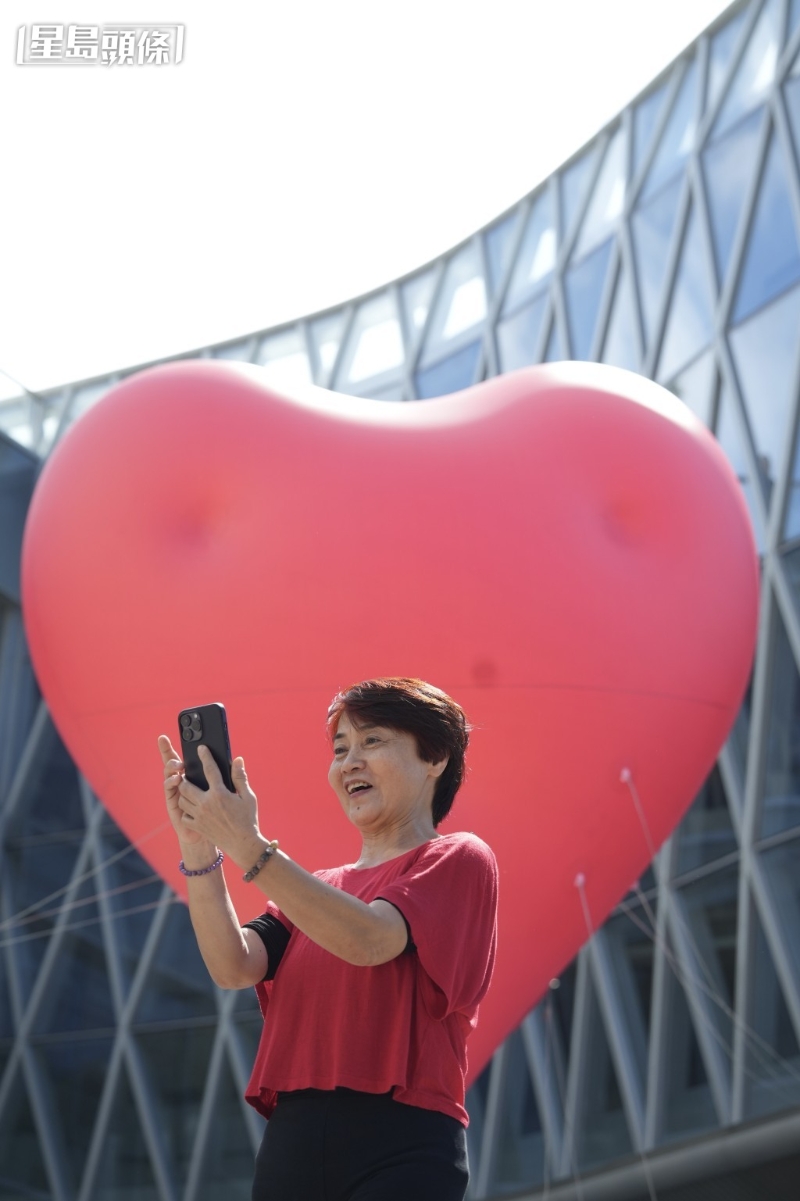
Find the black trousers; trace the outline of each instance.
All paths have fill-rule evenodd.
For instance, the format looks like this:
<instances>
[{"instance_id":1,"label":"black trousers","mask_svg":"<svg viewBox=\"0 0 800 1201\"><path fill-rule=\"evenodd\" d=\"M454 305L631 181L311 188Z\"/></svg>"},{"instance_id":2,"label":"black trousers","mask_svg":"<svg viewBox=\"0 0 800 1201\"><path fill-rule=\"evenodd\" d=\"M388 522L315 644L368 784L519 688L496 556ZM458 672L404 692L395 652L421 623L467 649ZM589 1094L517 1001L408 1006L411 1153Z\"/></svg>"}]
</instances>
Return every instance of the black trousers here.
<instances>
[{"instance_id":1,"label":"black trousers","mask_svg":"<svg viewBox=\"0 0 800 1201\"><path fill-rule=\"evenodd\" d=\"M395 1102L390 1093L377 1095L339 1088L329 1091L311 1089L281 1094L277 1107L268 1123L257 1158L251 1201L463 1201L469 1179L465 1129L459 1121L445 1114Z\"/></svg>"}]
</instances>

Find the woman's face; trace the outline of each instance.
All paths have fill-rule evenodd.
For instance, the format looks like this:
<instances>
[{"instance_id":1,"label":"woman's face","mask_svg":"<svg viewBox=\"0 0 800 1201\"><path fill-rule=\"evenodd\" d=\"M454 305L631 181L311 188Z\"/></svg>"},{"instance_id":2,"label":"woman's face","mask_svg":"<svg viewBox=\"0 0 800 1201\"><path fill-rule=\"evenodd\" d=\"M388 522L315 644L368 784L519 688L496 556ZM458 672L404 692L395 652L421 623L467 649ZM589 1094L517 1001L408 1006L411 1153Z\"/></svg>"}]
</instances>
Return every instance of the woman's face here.
<instances>
[{"instance_id":1,"label":"woman's face","mask_svg":"<svg viewBox=\"0 0 800 1201\"><path fill-rule=\"evenodd\" d=\"M391 728L369 725L355 726L346 713L341 716L333 742L334 755L329 772L329 780L348 818L364 832L381 832L406 825L419 819L430 823L432 802L436 781L446 766L446 759L437 764L426 763L419 756L415 738L411 734Z\"/></svg>"}]
</instances>

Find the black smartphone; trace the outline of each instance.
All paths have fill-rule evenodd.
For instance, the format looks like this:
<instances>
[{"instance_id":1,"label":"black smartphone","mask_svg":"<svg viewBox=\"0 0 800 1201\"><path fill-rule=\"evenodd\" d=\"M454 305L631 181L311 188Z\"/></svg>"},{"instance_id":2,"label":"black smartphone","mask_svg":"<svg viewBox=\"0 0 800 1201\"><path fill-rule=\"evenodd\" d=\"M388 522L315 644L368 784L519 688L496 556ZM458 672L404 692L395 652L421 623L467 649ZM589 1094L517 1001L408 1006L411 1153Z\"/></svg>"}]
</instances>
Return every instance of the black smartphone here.
<instances>
[{"instance_id":1,"label":"black smartphone","mask_svg":"<svg viewBox=\"0 0 800 1201\"><path fill-rule=\"evenodd\" d=\"M209 790L198 750L199 745L204 745L210 750L219 769L226 787L231 791L235 791L231 775L231 754L225 707L218 702L182 710L178 716L182 755L187 781L204 790Z\"/></svg>"}]
</instances>

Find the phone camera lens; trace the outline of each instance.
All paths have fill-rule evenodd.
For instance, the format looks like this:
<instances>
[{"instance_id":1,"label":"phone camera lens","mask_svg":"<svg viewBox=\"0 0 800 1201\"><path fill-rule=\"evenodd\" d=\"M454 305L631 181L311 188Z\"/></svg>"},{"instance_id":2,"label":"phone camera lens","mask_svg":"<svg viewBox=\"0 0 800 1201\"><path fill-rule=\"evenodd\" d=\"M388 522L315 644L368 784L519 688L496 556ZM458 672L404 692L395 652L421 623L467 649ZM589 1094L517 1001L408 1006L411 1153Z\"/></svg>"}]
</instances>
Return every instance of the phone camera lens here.
<instances>
[{"instance_id":1,"label":"phone camera lens","mask_svg":"<svg viewBox=\"0 0 800 1201\"><path fill-rule=\"evenodd\" d=\"M192 731L188 727L184 727L182 731L182 736L183 740L188 741L192 741L193 737Z\"/></svg>"},{"instance_id":2,"label":"phone camera lens","mask_svg":"<svg viewBox=\"0 0 800 1201\"><path fill-rule=\"evenodd\" d=\"M191 729L198 733L200 733L202 729L202 725L201 720L199 714L193 714L191 718Z\"/></svg>"},{"instance_id":3,"label":"phone camera lens","mask_svg":"<svg viewBox=\"0 0 800 1201\"><path fill-rule=\"evenodd\" d=\"M190 726L192 719L191 715L188 713L183 713L180 718L180 722L181 726L185 728Z\"/></svg>"}]
</instances>

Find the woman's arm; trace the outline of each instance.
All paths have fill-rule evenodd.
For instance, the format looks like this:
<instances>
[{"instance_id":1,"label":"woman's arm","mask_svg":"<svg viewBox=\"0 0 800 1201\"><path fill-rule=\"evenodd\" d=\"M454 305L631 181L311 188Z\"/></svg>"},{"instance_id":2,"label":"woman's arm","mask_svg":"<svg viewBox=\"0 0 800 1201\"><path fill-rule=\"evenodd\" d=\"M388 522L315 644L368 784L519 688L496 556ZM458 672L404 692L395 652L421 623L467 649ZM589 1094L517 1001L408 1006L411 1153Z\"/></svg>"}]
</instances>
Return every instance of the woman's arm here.
<instances>
[{"instance_id":1,"label":"woman's arm","mask_svg":"<svg viewBox=\"0 0 800 1201\"><path fill-rule=\"evenodd\" d=\"M368 904L319 880L279 851L274 852L254 880L254 885L277 904L286 917L313 941L346 962L360 966L374 966L389 961L404 951L409 936L401 913L388 901L378 900ZM177 789L183 823L202 836L209 847L221 847L245 872L251 868L269 844L258 828L256 798L248 784L242 759L236 759L231 770L236 793L227 791L213 758L202 745L198 749L210 787L206 792L179 778ZM205 942L214 942L212 927L214 909L207 911L196 906ZM195 878L195 892L199 891L208 877ZM194 908L191 916L197 932ZM232 907L228 898L227 903L234 918Z\"/></svg>"},{"instance_id":2,"label":"woman's arm","mask_svg":"<svg viewBox=\"0 0 800 1201\"><path fill-rule=\"evenodd\" d=\"M222 868L203 875L187 877L189 910L201 954L211 977L218 986L226 989L252 986L264 978L268 969L268 955L263 942L255 931L241 928L228 894ZM215 861L219 849L183 820L176 780L180 780L183 765L166 736L159 738L159 748L164 763L165 789L168 813L179 840L184 864L188 870L201 870Z\"/></svg>"}]
</instances>

